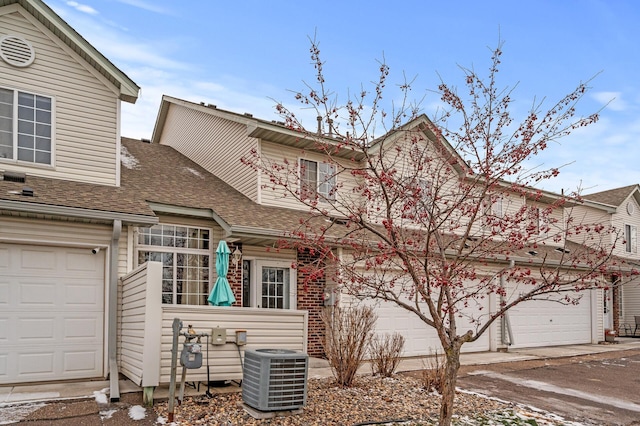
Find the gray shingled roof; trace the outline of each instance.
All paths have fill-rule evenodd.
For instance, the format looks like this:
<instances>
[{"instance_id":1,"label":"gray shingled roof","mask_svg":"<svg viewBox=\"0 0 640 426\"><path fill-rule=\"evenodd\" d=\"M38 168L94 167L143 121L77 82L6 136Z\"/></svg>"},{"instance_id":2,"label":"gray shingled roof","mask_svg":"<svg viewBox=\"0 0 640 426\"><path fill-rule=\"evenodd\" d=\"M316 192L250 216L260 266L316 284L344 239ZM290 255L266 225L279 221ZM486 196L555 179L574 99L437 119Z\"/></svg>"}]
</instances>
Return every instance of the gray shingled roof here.
<instances>
[{"instance_id":1,"label":"gray shingled roof","mask_svg":"<svg viewBox=\"0 0 640 426\"><path fill-rule=\"evenodd\" d=\"M0 180L0 200L12 201L25 204L24 210L29 211L29 205L40 205L99 211L138 215L153 217L154 213L144 201L125 189L105 185L101 185L32 176L27 174L26 181L22 183ZM24 196L20 194L24 187L32 188L35 196Z\"/></svg>"},{"instance_id":2,"label":"gray shingled roof","mask_svg":"<svg viewBox=\"0 0 640 426\"><path fill-rule=\"evenodd\" d=\"M0 180L0 199L22 204L20 210L30 212L30 205L41 205L113 213L131 214L153 218L155 214L148 203L155 203L188 208L210 209L230 227L242 227L274 232L280 235L299 226L301 217L308 213L302 211L258 205L248 198L171 147L122 138L122 145L127 154L123 155L123 162L121 170L121 187L116 187L32 176L28 175L25 183ZM24 186L33 189L34 197L25 196L20 194Z\"/></svg>"},{"instance_id":3,"label":"gray shingled roof","mask_svg":"<svg viewBox=\"0 0 640 426\"><path fill-rule=\"evenodd\" d=\"M629 196L632 192L638 189L638 184L627 186L585 195L582 197L588 200L613 206L620 206Z\"/></svg>"},{"instance_id":4,"label":"gray shingled roof","mask_svg":"<svg viewBox=\"0 0 640 426\"><path fill-rule=\"evenodd\" d=\"M134 167L122 167L121 180L123 188L148 202L191 208L211 209L227 224L231 226L250 227L281 232L298 226L300 219L306 212L296 210L259 205L171 147L123 138L122 143L129 153L139 163Z\"/></svg>"}]
</instances>

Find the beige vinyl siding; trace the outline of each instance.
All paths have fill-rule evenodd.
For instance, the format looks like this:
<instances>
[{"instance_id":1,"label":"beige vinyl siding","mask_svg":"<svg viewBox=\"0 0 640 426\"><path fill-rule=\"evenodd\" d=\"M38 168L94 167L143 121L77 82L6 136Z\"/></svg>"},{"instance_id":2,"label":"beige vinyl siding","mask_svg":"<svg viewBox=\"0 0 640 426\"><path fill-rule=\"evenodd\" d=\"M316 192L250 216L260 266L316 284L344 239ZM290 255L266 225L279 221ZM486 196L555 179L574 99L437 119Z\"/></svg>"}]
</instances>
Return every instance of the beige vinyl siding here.
<instances>
[{"instance_id":1,"label":"beige vinyl siding","mask_svg":"<svg viewBox=\"0 0 640 426\"><path fill-rule=\"evenodd\" d=\"M34 46L36 57L34 63L27 68L15 68L0 60L0 86L46 96L53 98L54 119L53 149L54 167L31 166L26 163L18 163L11 161L0 161L0 167L33 175L117 186L116 168L118 156L118 99L115 88L89 69L89 65L73 53L39 23L33 22L18 12L0 15L0 35L13 34L24 38Z\"/></svg>"},{"instance_id":2,"label":"beige vinyl siding","mask_svg":"<svg viewBox=\"0 0 640 426\"><path fill-rule=\"evenodd\" d=\"M263 140L261 143L261 154L266 161L279 164L284 164L285 158L289 163L289 172L287 176L292 191L297 191L299 183L298 178L298 163L301 158L317 162L335 162L336 158L332 161L328 161L327 157L318 153L308 152L304 152L299 149L284 146ZM261 193L260 197L263 205L268 205L278 207L303 210L307 211L309 208L296 200L292 194L286 194L284 190L280 188L272 189L267 182L264 182L265 187L260 189ZM339 187L336 197L343 200L349 197L359 197L358 193L354 196L353 189L356 183L355 179L350 173L346 172L342 173L341 164L344 168L349 166L346 160L339 159L336 183ZM322 202L320 202L318 207L322 207ZM358 200L348 203L353 204Z\"/></svg>"},{"instance_id":3,"label":"beige vinyl siding","mask_svg":"<svg viewBox=\"0 0 640 426\"><path fill-rule=\"evenodd\" d=\"M129 233L132 227L123 225L118 243L118 277L121 277L129 272L129 265L128 258L131 254L129 252Z\"/></svg>"},{"instance_id":4,"label":"beige vinyl siding","mask_svg":"<svg viewBox=\"0 0 640 426\"><path fill-rule=\"evenodd\" d=\"M611 214L601 210L586 206L577 206L568 208L564 211L564 222L571 218L574 224L584 224L586 225L601 224L605 226L610 226L612 218ZM615 235L606 234L607 230L600 234L593 232L583 232L578 235L573 235L569 237L571 241L590 246L600 246L606 249L610 249L615 239ZM613 254L624 255L624 246L620 240ZM621 228L621 232L624 233L624 222Z\"/></svg>"},{"instance_id":5,"label":"beige vinyl siding","mask_svg":"<svg viewBox=\"0 0 640 426\"><path fill-rule=\"evenodd\" d=\"M640 245L635 253L626 251L626 245L623 241L625 240L625 225L635 226L638 234L640 231L640 207L632 196L619 206L617 212L613 214L611 220L616 229L619 230L621 237L616 244L614 251L614 255L637 260L640 260ZM634 209L633 214L629 215L627 212L627 203L632 202L634 205Z\"/></svg>"},{"instance_id":6,"label":"beige vinyl siding","mask_svg":"<svg viewBox=\"0 0 640 426\"><path fill-rule=\"evenodd\" d=\"M111 226L103 225L80 224L71 222L28 219L0 216L0 241L15 242L49 245L82 246L86 246L88 250L97 246L106 248L111 240L113 228Z\"/></svg>"},{"instance_id":7,"label":"beige vinyl siding","mask_svg":"<svg viewBox=\"0 0 640 426\"><path fill-rule=\"evenodd\" d=\"M257 140L247 136L247 126L242 124L209 114L205 112L171 103L166 119L160 143L171 146L252 200L257 202L258 186L256 172L241 163L241 158L250 153L251 148L257 148Z\"/></svg>"},{"instance_id":8,"label":"beige vinyl siding","mask_svg":"<svg viewBox=\"0 0 640 426\"><path fill-rule=\"evenodd\" d=\"M119 286L117 356L120 372L139 386L157 386L159 377L160 346L161 296L161 287L157 284L161 282L162 272L162 265L158 262L149 262L136 269L121 280Z\"/></svg>"},{"instance_id":9,"label":"beige vinyl siding","mask_svg":"<svg viewBox=\"0 0 640 426\"><path fill-rule=\"evenodd\" d=\"M538 234L538 241L547 244L555 246L560 246L564 244L564 232L562 232L565 223L564 212L562 208L554 208L549 217L549 232ZM526 200L527 207L537 208L541 211L549 207L547 204L530 200ZM562 237L560 241L554 241L554 237L558 237L558 236ZM555 224L550 222L555 221Z\"/></svg>"},{"instance_id":10,"label":"beige vinyl siding","mask_svg":"<svg viewBox=\"0 0 640 426\"><path fill-rule=\"evenodd\" d=\"M161 375L160 383L169 383L170 379L172 336L172 326L174 318L178 318L183 322L184 332L190 323L197 333L210 333L215 326L226 330L227 343L223 345L209 345L210 380L242 380L240 353L244 359L244 350L265 348L284 349L306 352L308 312L304 311L272 309L203 306L178 306L162 305ZM206 340L202 340L203 364L201 368L188 371L187 381L207 381ZM236 330L247 330L247 345L238 347L234 343ZM180 336L180 350L185 339Z\"/></svg>"},{"instance_id":11,"label":"beige vinyl siding","mask_svg":"<svg viewBox=\"0 0 640 426\"><path fill-rule=\"evenodd\" d=\"M640 316L640 278L637 278L622 287L622 312L621 331L625 330L623 326L625 324L630 328L631 334L635 329L635 316ZM637 334L640 335L640 330Z\"/></svg>"}]
</instances>

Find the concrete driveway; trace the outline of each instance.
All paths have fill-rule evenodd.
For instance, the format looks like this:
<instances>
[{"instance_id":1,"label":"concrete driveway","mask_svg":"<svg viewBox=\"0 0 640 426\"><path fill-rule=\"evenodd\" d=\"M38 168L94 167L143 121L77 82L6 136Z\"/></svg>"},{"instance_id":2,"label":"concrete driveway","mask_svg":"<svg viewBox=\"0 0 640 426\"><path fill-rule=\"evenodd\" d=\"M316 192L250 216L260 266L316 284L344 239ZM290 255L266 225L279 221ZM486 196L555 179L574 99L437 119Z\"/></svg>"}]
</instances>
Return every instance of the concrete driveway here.
<instances>
[{"instance_id":1,"label":"concrete driveway","mask_svg":"<svg viewBox=\"0 0 640 426\"><path fill-rule=\"evenodd\" d=\"M523 404L560 415L566 419L588 425L640 425L640 349L627 350L568 357L510 362L486 365L462 366L458 384L459 388L479 393L504 400Z\"/></svg>"}]
</instances>

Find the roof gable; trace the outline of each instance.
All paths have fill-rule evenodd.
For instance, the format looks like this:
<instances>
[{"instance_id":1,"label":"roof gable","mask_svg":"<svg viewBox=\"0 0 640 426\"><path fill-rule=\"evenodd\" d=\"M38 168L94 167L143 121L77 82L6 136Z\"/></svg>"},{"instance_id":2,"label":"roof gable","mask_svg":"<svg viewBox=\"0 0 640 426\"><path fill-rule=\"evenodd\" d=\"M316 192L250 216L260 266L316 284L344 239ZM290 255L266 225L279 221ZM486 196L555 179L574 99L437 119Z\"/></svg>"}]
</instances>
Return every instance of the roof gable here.
<instances>
[{"instance_id":1,"label":"roof gable","mask_svg":"<svg viewBox=\"0 0 640 426\"><path fill-rule=\"evenodd\" d=\"M20 6L25 10L95 69L100 74L120 90L119 98L124 101L132 103L136 102L140 90L139 86L105 57L41 0L0 0L0 8L16 4Z\"/></svg>"},{"instance_id":2,"label":"roof gable","mask_svg":"<svg viewBox=\"0 0 640 426\"><path fill-rule=\"evenodd\" d=\"M637 184L627 186L585 195L583 197L584 199L617 207L621 206L632 194L640 205L640 186Z\"/></svg>"}]
</instances>

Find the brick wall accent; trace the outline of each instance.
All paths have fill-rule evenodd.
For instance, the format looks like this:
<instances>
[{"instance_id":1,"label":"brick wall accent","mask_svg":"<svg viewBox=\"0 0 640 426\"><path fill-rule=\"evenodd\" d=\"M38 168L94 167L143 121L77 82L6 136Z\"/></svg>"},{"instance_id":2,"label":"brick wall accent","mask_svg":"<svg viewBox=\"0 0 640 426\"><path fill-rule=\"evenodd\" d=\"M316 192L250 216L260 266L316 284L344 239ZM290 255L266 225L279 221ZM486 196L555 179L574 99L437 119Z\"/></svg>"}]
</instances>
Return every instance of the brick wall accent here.
<instances>
[{"instance_id":1,"label":"brick wall accent","mask_svg":"<svg viewBox=\"0 0 640 426\"><path fill-rule=\"evenodd\" d=\"M316 278L312 280L305 282L308 278L309 274L302 270L305 265L309 265L316 258L307 250L298 250L297 287L297 310L308 310L308 346L307 353L311 356L320 357L324 357L324 351L322 347L322 342L325 336L325 328L321 318L321 313L323 309L323 294L326 283L325 277Z\"/></svg>"},{"instance_id":2,"label":"brick wall accent","mask_svg":"<svg viewBox=\"0 0 640 426\"><path fill-rule=\"evenodd\" d=\"M234 256L230 255L229 264L229 268L227 276L230 286L234 294L236 301L232 306L241 307L242 305L242 260L239 261L236 268L233 261L233 257ZM228 246L232 254L237 247L242 252L242 243L228 243Z\"/></svg>"}]
</instances>

